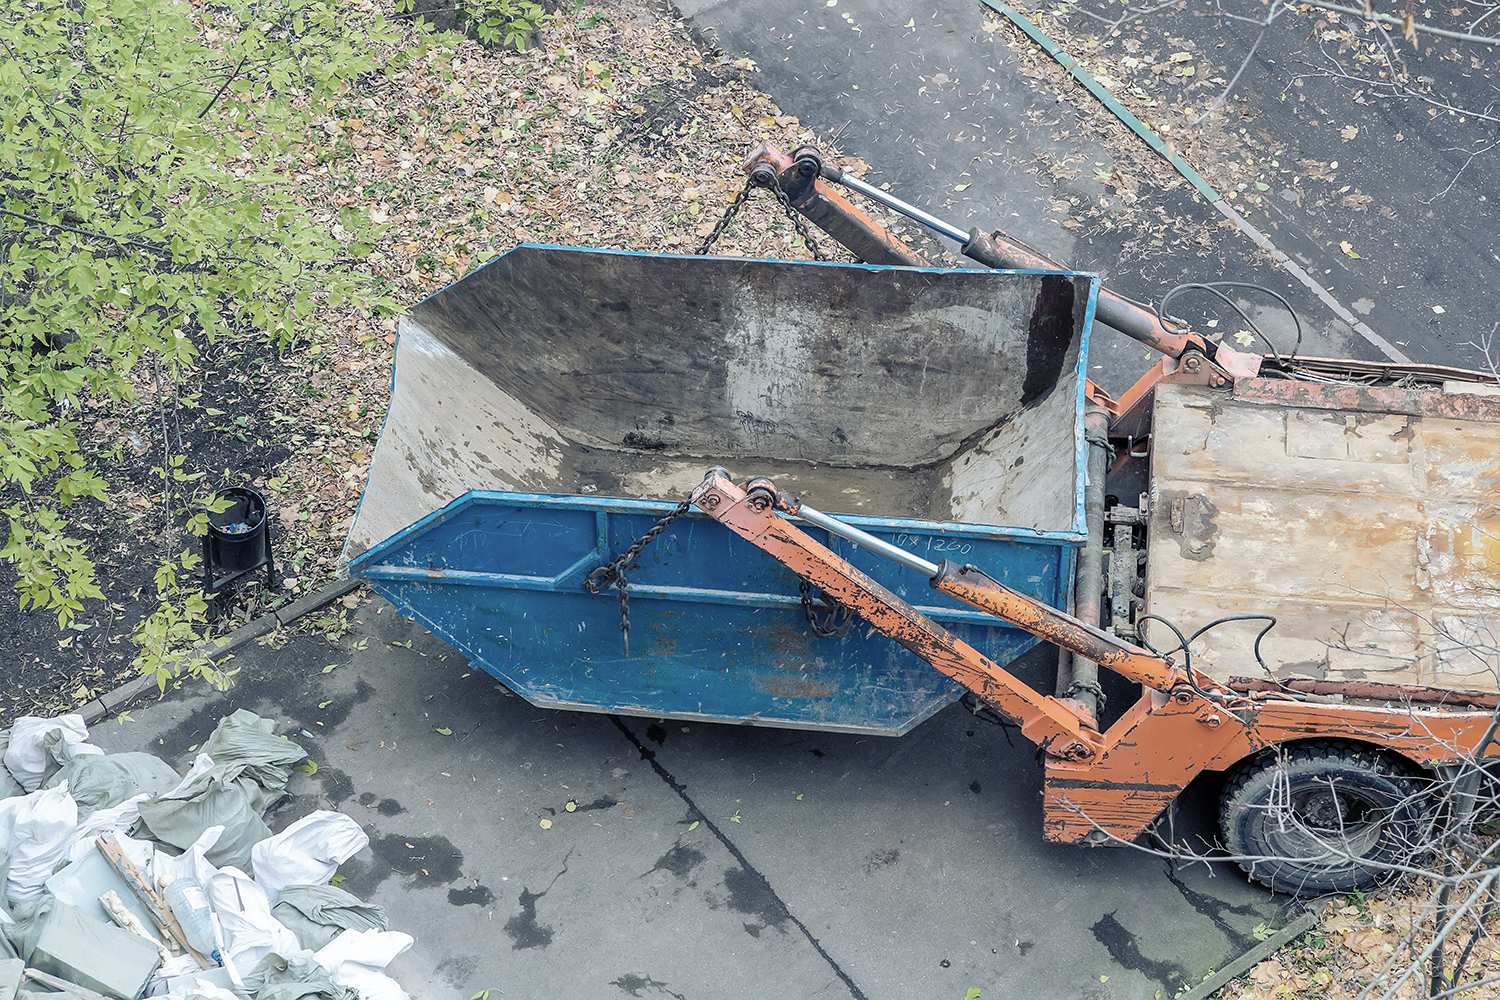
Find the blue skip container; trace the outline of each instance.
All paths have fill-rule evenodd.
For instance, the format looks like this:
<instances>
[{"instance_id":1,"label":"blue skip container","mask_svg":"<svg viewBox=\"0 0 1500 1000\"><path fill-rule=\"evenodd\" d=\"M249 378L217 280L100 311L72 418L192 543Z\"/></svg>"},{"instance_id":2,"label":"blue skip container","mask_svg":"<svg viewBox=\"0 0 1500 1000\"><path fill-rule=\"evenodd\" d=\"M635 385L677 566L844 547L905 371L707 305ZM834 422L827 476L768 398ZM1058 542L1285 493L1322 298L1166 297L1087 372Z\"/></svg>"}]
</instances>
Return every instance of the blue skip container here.
<instances>
[{"instance_id":1,"label":"blue skip container","mask_svg":"<svg viewBox=\"0 0 1500 1000\"><path fill-rule=\"evenodd\" d=\"M714 466L774 479L779 489L928 559L974 563L998 581L1056 607L1070 607L1075 556L1084 541L1082 412L1086 346L1098 283L1091 275L904 268L640 254L529 245L516 248L416 306L401 318L391 402L344 558L346 569L510 688L536 705L647 716L900 735L957 698L963 689L860 620L828 637L811 627L799 579L778 562L696 511L679 518L642 552L629 571L629 654L624 648L617 591L590 594L583 581L674 509ZM917 574L811 527L812 534L996 662L1005 665L1038 642L1030 635L937 594Z\"/></svg>"}]
</instances>

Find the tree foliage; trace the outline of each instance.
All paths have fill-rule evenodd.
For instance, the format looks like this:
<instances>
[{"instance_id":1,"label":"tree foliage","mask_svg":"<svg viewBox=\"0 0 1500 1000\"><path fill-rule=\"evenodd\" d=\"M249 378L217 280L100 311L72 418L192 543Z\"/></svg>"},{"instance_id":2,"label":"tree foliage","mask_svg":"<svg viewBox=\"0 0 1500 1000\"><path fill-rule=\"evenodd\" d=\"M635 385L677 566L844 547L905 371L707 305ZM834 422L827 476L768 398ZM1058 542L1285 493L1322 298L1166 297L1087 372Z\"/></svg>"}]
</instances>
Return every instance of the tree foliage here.
<instances>
[{"instance_id":1,"label":"tree foliage","mask_svg":"<svg viewBox=\"0 0 1500 1000\"><path fill-rule=\"evenodd\" d=\"M313 120L374 61L374 47L397 37L379 17L348 31L348 11L316 0L219 0L211 6L176 0L22 0L0 14L0 193L0 490L14 500L4 510L9 534L0 555L17 569L20 607L51 609L63 625L100 591L85 547L69 533L68 509L83 499L107 500L107 483L79 446L79 404L86 396L132 399L131 373L146 364L159 388L196 355L197 343L251 330L288 344L316 305L356 295L361 278L350 268L374 234L367 219L348 211L334 224L317 224L284 174ZM164 503L173 490L170 455L161 459ZM177 585L172 573L158 579L164 589Z\"/></svg>"}]
</instances>

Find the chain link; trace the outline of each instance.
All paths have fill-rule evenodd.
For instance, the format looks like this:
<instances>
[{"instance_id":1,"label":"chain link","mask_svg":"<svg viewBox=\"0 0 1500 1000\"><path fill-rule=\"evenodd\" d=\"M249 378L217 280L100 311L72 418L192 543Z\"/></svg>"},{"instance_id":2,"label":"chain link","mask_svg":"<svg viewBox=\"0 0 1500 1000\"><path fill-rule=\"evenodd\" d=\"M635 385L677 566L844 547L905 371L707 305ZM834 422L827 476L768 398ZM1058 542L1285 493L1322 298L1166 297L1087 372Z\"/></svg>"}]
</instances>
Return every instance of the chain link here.
<instances>
[{"instance_id":1,"label":"chain link","mask_svg":"<svg viewBox=\"0 0 1500 1000\"><path fill-rule=\"evenodd\" d=\"M815 612L811 596L811 585L807 579L800 579L799 590L803 612L806 620L815 635L822 637L846 637L851 630L857 617L852 609L824 595L823 602L825 607L831 605L831 610L820 620Z\"/></svg>"},{"instance_id":2,"label":"chain link","mask_svg":"<svg viewBox=\"0 0 1500 1000\"><path fill-rule=\"evenodd\" d=\"M748 200L750 192L759 185L750 177L736 196L697 251L696 255L705 255L728 227ZM770 188L814 259L823 262L829 260L816 244L804 219L793 207L788 196L776 180Z\"/></svg>"},{"instance_id":3,"label":"chain link","mask_svg":"<svg viewBox=\"0 0 1500 1000\"><path fill-rule=\"evenodd\" d=\"M617 587L621 621L619 626L622 634L625 657L629 657L629 633L630 629L626 571L630 563L669 526L689 510L691 506L690 500L683 500L673 511L661 519L617 558L594 569L584 581L584 588L595 595L612 583Z\"/></svg>"}]
</instances>

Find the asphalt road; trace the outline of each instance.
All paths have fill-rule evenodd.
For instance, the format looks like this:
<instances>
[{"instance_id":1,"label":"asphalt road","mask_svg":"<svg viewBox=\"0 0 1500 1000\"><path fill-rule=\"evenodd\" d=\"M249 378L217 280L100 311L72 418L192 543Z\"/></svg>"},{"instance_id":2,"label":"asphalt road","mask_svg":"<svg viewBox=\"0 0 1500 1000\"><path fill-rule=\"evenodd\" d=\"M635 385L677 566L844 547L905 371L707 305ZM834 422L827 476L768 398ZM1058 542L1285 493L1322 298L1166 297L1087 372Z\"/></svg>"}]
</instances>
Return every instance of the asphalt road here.
<instances>
[{"instance_id":1,"label":"asphalt road","mask_svg":"<svg viewBox=\"0 0 1500 1000\"><path fill-rule=\"evenodd\" d=\"M1237 234L1218 240L1220 255L1207 260L1187 248L1194 233L1217 234L1223 219L1204 199L1143 189L1141 210L1176 220L1182 244L1145 263L1118 266L1130 229L1104 233L1065 229L1049 206L1061 198L1093 203L1112 194L1097 175L1119 165L1085 127L1057 84L1025 78L1002 33L984 31L988 8L971 0L940 0L916 5L882 0L685 0L679 7L697 29L730 55L748 54L758 65L757 84L819 134L838 133L841 148L873 165L870 179L917 206L962 226L1001 227L1072 267L1100 272L1108 285L1132 297L1153 300L1182 280L1257 281L1289 297L1309 329L1303 355L1387 360L1387 356ZM1473 344L1489 331L1500 299L1500 232L1495 213L1500 191L1483 155L1463 171L1469 143L1493 125L1448 115L1416 100L1373 101L1346 80L1320 74L1318 44L1308 41L1309 19L1298 13L1273 26L1233 93L1229 105L1257 158L1284 160L1264 209L1250 213L1251 221L1330 290L1339 302L1414 360L1473 367L1481 360ZM1143 19L1128 30L1147 49L1170 51L1188 37L1233 72L1257 36L1251 25L1181 11ZM1434 86L1481 108L1496 96L1483 68L1494 58L1485 47L1469 45L1429 51L1412 75L1441 74ZM1154 360L1134 343L1103 329L1092 344L1094 376L1111 390L1123 389ZM1296 173L1299 160L1344 161L1318 184ZM1371 209L1351 213L1339 204L1345 188L1371 197ZM1270 330L1283 349L1291 343L1291 327L1269 309ZM1034 169L1039 162L1080 164L1071 180ZM1358 122L1359 137L1346 142L1340 128ZM1279 99L1294 74L1302 77L1287 101ZM1362 256L1352 259L1339 248L1347 240Z\"/></svg>"},{"instance_id":2,"label":"asphalt road","mask_svg":"<svg viewBox=\"0 0 1500 1000\"><path fill-rule=\"evenodd\" d=\"M485 988L508 997L672 997L688 1000L752 997L961 1000L972 986L987 997L1148 998L1173 995L1254 945L1254 928L1283 921L1283 904L1228 870L1173 866L1139 852L1051 845L1041 838L1040 772L1034 746L953 706L900 739L614 717L534 709L378 598L349 615L357 624L335 647L322 638L297 637L280 649L250 644L229 663L240 672L227 694L192 685L158 700L154 692L93 728L93 740L110 751L147 749L184 769L221 716L243 707L273 719L318 762L316 776L294 775L288 797L267 819L276 831L317 808L341 809L361 821L372 845L343 866L344 887L387 908L392 928L414 934L417 944L390 969L414 997L464 999ZM1056 661L1043 655L1020 670L1047 673Z\"/></svg>"}]
</instances>

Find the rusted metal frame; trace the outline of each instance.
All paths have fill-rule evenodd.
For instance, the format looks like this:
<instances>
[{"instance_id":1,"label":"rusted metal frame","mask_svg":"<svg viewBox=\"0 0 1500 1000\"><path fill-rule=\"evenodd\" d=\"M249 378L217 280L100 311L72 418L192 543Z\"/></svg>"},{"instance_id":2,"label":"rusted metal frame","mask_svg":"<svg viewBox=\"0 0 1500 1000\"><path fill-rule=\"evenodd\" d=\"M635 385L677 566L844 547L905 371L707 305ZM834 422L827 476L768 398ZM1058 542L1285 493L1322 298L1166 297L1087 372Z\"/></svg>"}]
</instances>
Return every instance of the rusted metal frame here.
<instances>
[{"instance_id":1,"label":"rusted metal frame","mask_svg":"<svg viewBox=\"0 0 1500 1000\"><path fill-rule=\"evenodd\" d=\"M690 502L812 583L840 603L856 611L881 633L895 640L1019 724L1023 734L1049 754L1070 759L1087 759L1095 754L1099 738L1070 706L1055 698L1043 696L920 613L870 577L774 512L774 495L746 493L717 469L693 492Z\"/></svg>"},{"instance_id":2,"label":"rusted metal frame","mask_svg":"<svg viewBox=\"0 0 1500 1000\"><path fill-rule=\"evenodd\" d=\"M1500 693L1440 688L1421 685L1396 684L1370 681L1322 681L1302 678L1276 682L1264 678L1232 677L1227 683L1231 689L1242 693L1278 691L1284 689L1321 696L1338 696L1405 703L1462 705L1488 709L1500 708Z\"/></svg>"},{"instance_id":3,"label":"rusted metal frame","mask_svg":"<svg viewBox=\"0 0 1500 1000\"><path fill-rule=\"evenodd\" d=\"M772 171L790 197L792 205L863 260L870 263L905 263L905 259L879 260L875 256L887 253L898 259L916 256L881 226L821 182L820 175L845 182L842 171L824 167L814 147L799 147L791 157L764 140L753 148L741 167L754 178L756 169ZM1231 379L1251 377L1259 373L1263 359L1207 340L1194 332L1183 333L1167 329L1161 316L1151 307L1101 287L1098 294L1095 318L1171 358L1180 358L1193 350L1216 363ZM991 268L1061 272L1066 268L1001 232L987 234L977 227L970 230L960 252L974 260ZM962 231L872 188L865 191L926 224L941 226L941 234L955 238Z\"/></svg>"},{"instance_id":4,"label":"rusted metal frame","mask_svg":"<svg viewBox=\"0 0 1500 1000\"><path fill-rule=\"evenodd\" d=\"M1049 839L1075 843L1101 839L1098 830L1128 841L1144 831L1181 790L1205 770L1222 770L1256 751L1299 740L1338 738L1388 749L1422 766L1432 767L1459 762L1472 754L1487 730L1492 716L1486 712L1405 711L1263 698L1224 705L1211 705L1187 690L1166 694L1150 691L1104 734L1104 750L1084 766L1070 761L1047 759L1044 830ZM1488 756L1500 756L1500 749L1489 747Z\"/></svg>"},{"instance_id":5,"label":"rusted metal frame","mask_svg":"<svg viewBox=\"0 0 1500 1000\"><path fill-rule=\"evenodd\" d=\"M1466 393L1447 393L1433 389L1414 390L1383 386L1339 385L1293 380L1254 379L1235 384L1234 397L1243 401L1301 408L1395 413L1445 419L1491 422L1500 422L1500 396L1488 396Z\"/></svg>"},{"instance_id":6,"label":"rusted metal frame","mask_svg":"<svg viewBox=\"0 0 1500 1000\"><path fill-rule=\"evenodd\" d=\"M1189 682L1186 673L1166 659L1128 643L1090 624L1017 592L995 581L973 566L960 566L944 559L931 583L937 590L989 613L1129 679L1159 691L1166 691ZM1205 675L1197 674L1196 678L1203 687L1217 686Z\"/></svg>"},{"instance_id":7,"label":"rusted metal frame","mask_svg":"<svg viewBox=\"0 0 1500 1000\"><path fill-rule=\"evenodd\" d=\"M1451 380L1493 385L1500 384L1500 376L1490 372L1439 365L1299 357L1289 366L1297 372L1313 373L1346 380L1369 379L1374 384L1395 382L1407 378L1416 378L1435 383Z\"/></svg>"},{"instance_id":8,"label":"rusted metal frame","mask_svg":"<svg viewBox=\"0 0 1500 1000\"><path fill-rule=\"evenodd\" d=\"M932 267L930 263L866 214L819 179L821 161L814 159L789 156L770 143L762 141L753 148L741 166L745 173L763 183L773 177L787 195L792 207L863 261L869 264Z\"/></svg>"}]
</instances>

